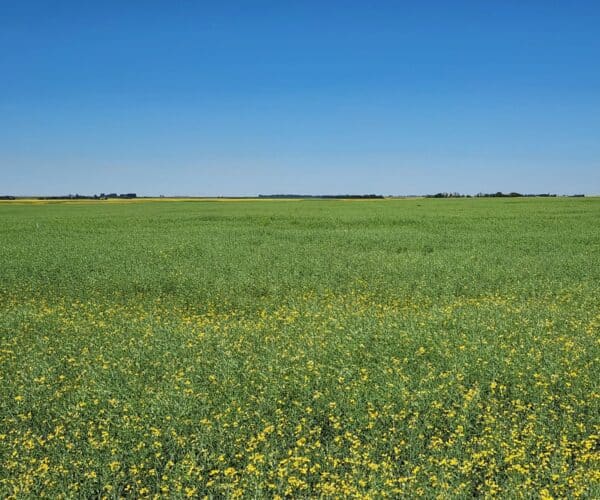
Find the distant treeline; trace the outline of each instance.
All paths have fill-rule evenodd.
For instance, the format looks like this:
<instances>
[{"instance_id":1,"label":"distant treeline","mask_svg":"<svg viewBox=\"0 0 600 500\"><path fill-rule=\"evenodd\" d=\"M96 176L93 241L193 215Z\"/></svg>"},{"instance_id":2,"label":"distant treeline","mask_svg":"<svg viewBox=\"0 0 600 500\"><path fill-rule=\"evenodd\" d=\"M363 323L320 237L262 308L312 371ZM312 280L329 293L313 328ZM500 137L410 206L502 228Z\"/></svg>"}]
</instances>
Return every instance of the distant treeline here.
<instances>
[{"instance_id":1,"label":"distant treeline","mask_svg":"<svg viewBox=\"0 0 600 500\"><path fill-rule=\"evenodd\" d=\"M584 197L584 194L560 195L547 193L533 194L524 194L516 192L504 193L500 192L492 193L480 193L473 195L463 194L456 192L440 192L440 193L424 195L427 198L478 198L499 197L503 198L522 197ZM41 200L83 200L130 199L137 198L137 193L125 193L119 194L115 193L87 195L73 194L58 196L17 197L10 195L0 195L0 200L15 200L19 198L25 198ZM259 194L257 198L270 199L302 198L311 199L384 199L383 195L370 194L356 195L347 194L341 195L312 195L290 194ZM220 196L216 198L229 198ZM254 198L250 196L241 198ZM196 198L192 196L188 198Z\"/></svg>"},{"instance_id":2,"label":"distant treeline","mask_svg":"<svg viewBox=\"0 0 600 500\"><path fill-rule=\"evenodd\" d=\"M431 198L469 198L474 197L478 198L485 197L557 197L557 194L544 193L536 194L524 194L516 192L504 193L500 192L492 193L479 193L475 195L468 195L454 192L454 193L443 192L431 195L427 195L424 197ZM584 197L584 194L577 194L573 195L565 195L571 197Z\"/></svg>"},{"instance_id":3,"label":"distant treeline","mask_svg":"<svg viewBox=\"0 0 600 500\"><path fill-rule=\"evenodd\" d=\"M259 194L258 197L261 198L306 198L329 199L379 199L384 198L384 196L375 194L353 195L348 194L342 195L312 195L290 194L273 194L267 195Z\"/></svg>"},{"instance_id":4,"label":"distant treeline","mask_svg":"<svg viewBox=\"0 0 600 500\"><path fill-rule=\"evenodd\" d=\"M117 198L126 199L137 198L137 193L123 193L125 194L109 193L110 194L100 193L102 194L87 195L73 194L57 196L49 196L27 197L28 198L42 200L62 200L83 199L102 200L106 199ZM15 200L16 196L8 196L0 196L0 200Z\"/></svg>"}]
</instances>

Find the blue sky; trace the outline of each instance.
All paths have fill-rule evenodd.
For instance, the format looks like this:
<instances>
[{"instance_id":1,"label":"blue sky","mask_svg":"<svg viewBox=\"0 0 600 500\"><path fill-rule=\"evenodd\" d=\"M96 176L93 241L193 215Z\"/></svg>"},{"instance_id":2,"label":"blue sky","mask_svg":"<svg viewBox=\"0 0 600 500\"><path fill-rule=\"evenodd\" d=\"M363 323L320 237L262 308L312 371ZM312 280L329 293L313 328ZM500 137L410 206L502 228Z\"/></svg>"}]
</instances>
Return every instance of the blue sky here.
<instances>
[{"instance_id":1,"label":"blue sky","mask_svg":"<svg viewBox=\"0 0 600 500\"><path fill-rule=\"evenodd\" d=\"M355 193L414 194L454 191L466 193L501 191L577 193L600 193L600 2L591 1L477 1L469 2L305 1L159 2L143 1L0 2L0 194L54 194L134 191L146 195L253 195L261 193Z\"/></svg>"}]
</instances>

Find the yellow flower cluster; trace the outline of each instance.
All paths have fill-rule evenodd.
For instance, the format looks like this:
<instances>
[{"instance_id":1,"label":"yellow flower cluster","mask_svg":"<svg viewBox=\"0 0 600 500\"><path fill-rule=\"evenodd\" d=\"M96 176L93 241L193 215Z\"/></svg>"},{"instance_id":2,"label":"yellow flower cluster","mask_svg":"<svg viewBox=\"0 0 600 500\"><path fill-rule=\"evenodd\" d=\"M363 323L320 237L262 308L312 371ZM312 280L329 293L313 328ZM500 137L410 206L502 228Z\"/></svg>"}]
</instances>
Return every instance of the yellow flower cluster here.
<instances>
[{"instance_id":1,"label":"yellow flower cluster","mask_svg":"<svg viewBox=\"0 0 600 500\"><path fill-rule=\"evenodd\" d=\"M2 297L0 367L3 407L0 416L0 493L6 497L39 496L157 497L242 496L296 497L301 496L540 496L544 498L592 495L600 480L600 433L597 383L600 311L579 306L576 298L502 296L456 297L435 301L423 296L381 301L372 293L356 290L343 294L308 292L291 303L251 310L207 303L200 308L159 299L147 301L85 300Z\"/></svg>"}]
</instances>

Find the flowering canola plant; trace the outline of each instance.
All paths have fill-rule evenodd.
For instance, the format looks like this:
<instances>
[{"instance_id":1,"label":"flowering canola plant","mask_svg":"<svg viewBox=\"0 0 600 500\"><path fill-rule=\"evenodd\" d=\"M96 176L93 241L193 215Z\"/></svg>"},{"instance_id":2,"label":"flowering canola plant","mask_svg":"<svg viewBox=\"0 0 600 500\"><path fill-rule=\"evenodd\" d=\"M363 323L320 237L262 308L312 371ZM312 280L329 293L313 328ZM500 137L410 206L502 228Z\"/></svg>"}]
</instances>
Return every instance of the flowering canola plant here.
<instances>
[{"instance_id":1,"label":"flowering canola plant","mask_svg":"<svg viewBox=\"0 0 600 500\"><path fill-rule=\"evenodd\" d=\"M600 294L592 266L599 257L585 245L599 245L585 211L597 215L599 205L530 205L538 210L575 211L582 240L546 259L565 259L569 268L541 272L527 255L539 242L527 243L525 229L497 251L485 244L489 228L464 229L465 241L479 242L481 251L442 239L404 250L406 234L419 235L402 210L407 210L429 233L440 217L472 220L503 206L497 201L484 200L466 215L462 206L430 202L424 217L415 201L391 205L387 201L338 205L332 202L261 204L172 204L78 207L60 206L8 207L0 229L25 237L2 245L3 281L0 298L0 494L4 497L274 497L594 497L600 493L600 407L599 402ZM363 226L353 226L367 210L383 242L379 248ZM351 267L332 251L328 241L360 255ZM332 210L339 234L330 240L316 238L330 231ZM41 209L44 244L28 232L39 223ZM80 231L85 235L74 247L61 240ZM126 226L139 228L134 243L126 239ZM549 232L540 213L529 215L541 223L540 236ZM436 257L443 241L454 250ZM228 225L240 218L249 231ZM457 255L466 274L455 274ZM519 266L502 256L509 250ZM506 201L509 212L524 210ZM257 232L268 243L258 248ZM287 234L290 230L303 234L294 240ZM103 249L101 241L119 240Z\"/></svg>"}]
</instances>

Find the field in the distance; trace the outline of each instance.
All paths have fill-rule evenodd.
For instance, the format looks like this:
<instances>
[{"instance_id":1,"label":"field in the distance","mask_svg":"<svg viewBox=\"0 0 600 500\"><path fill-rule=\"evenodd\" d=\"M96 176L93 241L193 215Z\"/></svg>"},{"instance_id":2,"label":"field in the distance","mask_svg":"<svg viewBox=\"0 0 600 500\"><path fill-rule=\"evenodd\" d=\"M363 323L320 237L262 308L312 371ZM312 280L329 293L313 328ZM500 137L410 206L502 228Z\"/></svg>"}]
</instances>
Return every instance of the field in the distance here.
<instances>
[{"instance_id":1,"label":"field in the distance","mask_svg":"<svg viewBox=\"0 0 600 500\"><path fill-rule=\"evenodd\" d=\"M36 497L201 496L424 496L599 497L600 419L600 199L471 199L447 200L168 202L0 203L0 496Z\"/></svg>"}]
</instances>

